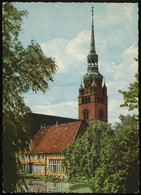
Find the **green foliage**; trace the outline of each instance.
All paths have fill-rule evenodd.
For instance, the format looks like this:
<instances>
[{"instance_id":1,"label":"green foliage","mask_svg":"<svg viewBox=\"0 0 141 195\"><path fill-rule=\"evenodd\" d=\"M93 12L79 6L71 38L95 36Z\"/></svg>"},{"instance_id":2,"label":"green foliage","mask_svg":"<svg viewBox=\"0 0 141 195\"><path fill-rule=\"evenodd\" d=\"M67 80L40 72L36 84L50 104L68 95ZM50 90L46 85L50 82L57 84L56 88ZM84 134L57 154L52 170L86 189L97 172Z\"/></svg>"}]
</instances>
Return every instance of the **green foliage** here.
<instances>
[{"instance_id":1,"label":"green foliage","mask_svg":"<svg viewBox=\"0 0 141 195\"><path fill-rule=\"evenodd\" d=\"M121 105L119 106L124 107L128 107L128 109L129 111L138 109L139 107L138 99L139 89L139 85L138 78L139 76L136 72L135 77L136 80L132 83L129 84L131 85L127 88L129 89L128 91L124 91L120 90L118 91L123 95L124 103ZM134 115L135 119L138 120L138 116L136 115ZM135 57L135 61L138 62L138 61Z\"/></svg>"},{"instance_id":2,"label":"green foliage","mask_svg":"<svg viewBox=\"0 0 141 195\"><path fill-rule=\"evenodd\" d=\"M4 191L9 192L14 192L18 183L19 179L18 162L17 154L20 152L27 152L29 148L29 141L31 137L30 128L31 123L30 114L31 110L24 104L23 94L31 90L35 92L41 91L41 92L45 93L49 86L48 82L53 81L53 75L56 71L57 67L53 58L47 58L43 53L40 47L36 42L32 40L30 45L26 48L23 47L21 42L19 41L18 36L21 31L21 26L23 17L27 15L27 10L18 11L11 3L4 2L3 5L3 11L2 30L3 40L2 44L3 50L2 54L3 64L2 70L3 74L2 80L3 88L3 153L3 187Z\"/></svg>"},{"instance_id":3,"label":"green foliage","mask_svg":"<svg viewBox=\"0 0 141 195\"><path fill-rule=\"evenodd\" d=\"M121 115L120 118L121 122L116 124L113 130L109 124L104 122L96 121L90 124L84 135L80 137L71 145L64 149L63 154L65 155L65 159L64 164L68 175L70 179L82 178L83 177L89 180L89 184L94 194L95 193L107 193L138 192L138 169L139 143L138 136L139 138L136 122L133 117L129 115L126 117Z\"/></svg>"},{"instance_id":4,"label":"green foliage","mask_svg":"<svg viewBox=\"0 0 141 195\"><path fill-rule=\"evenodd\" d=\"M135 75L136 81L130 84L129 88L128 89L130 90L126 91L123 91L119 90L119 92L123 94L124 102L125 103L120 106L122 107L128 107L130 112L130 110L133 110L138 108L138 95L139 91L138 84L138 74L136 73Z\"/></svg>"},{"instance_id":5,"label":"green foliage","mask_svg":"<svg viewBox=\"0 0 141 195\"><path fill-rule=\"evenodd\" d=\"M101 147L99 161L99 165L95 173L95 177L93 177L90 183L91 183L91 187L93 191L93 192L112 193L120 193L124 192L129 193L127 192L133 193L138 191L138 157L139 153L138 148L139 144L138 135L138 130L135 122L133 118L134 117L132 117L128 115L127 117L122 116L120 117L121 121L121 123L117 123L114 130L114 135L111 137L105 137L101 143Z\"/></svg>"},{"instance_id":6,"label":"green foliage","mask_svg":"<svg viewBox=\"0 0 141 195\"><path fill-rule=\"evenodd\" d=\"M112 136L113 132L110 125L104 122L96 121L95 122L90 124L87 130L83 136L78 138L77 139L73 144L63 150L63 154L65 155L64 165L66 168L67 173L70 178L83 177L85 177L87 179L93 178L95 174L95 170L99 163L99 158L100 144L102 139L106 136Z\"/></svg>"}]
</instances>

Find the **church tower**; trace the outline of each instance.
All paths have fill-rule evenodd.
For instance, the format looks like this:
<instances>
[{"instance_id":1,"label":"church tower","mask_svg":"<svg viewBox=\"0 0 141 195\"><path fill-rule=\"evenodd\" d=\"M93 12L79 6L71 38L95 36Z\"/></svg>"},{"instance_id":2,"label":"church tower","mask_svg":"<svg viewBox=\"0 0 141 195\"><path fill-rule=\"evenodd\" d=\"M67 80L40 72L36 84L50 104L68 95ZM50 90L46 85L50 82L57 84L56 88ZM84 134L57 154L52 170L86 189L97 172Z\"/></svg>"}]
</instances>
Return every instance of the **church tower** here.
<instances>
[{"instance_id":1,"label":"church tower","mask_svg":"<svg viewBox=\"0 0 141 195\"><path fill-rule=\"evenodd\" d=\"M99 120L107 122L108 120L108 103L107 88L104 80L104 84L102 87L103 76L99 73L98 66L98 55L96 54L95 43L94 33L93 14L93 6L92 8L92 25L91 34L90 51L87 57L87 64L88 64L87 68L87 72L83 77L83 85L82 82L81 82L79 90L78 102L79 112L79 120L83 120L90 121L96 119L94 120ZM84 83L84 88L83 86Z\"/></svg>"}]
</instances>

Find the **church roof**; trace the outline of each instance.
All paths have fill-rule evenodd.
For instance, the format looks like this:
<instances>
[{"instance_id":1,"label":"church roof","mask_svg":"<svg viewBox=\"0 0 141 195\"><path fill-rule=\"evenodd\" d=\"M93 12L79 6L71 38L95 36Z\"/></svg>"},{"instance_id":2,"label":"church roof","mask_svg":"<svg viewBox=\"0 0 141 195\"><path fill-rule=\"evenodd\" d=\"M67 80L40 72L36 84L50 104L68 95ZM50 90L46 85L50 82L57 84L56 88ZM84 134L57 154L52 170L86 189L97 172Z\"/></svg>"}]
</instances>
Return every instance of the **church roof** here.
<instances>
[{"instance_id":1,"label":"church roof","mask_svg":"<svg viewBox=\"0 0 141 195\"><path fill-rule=\"evenodd\" d=\"M31 131L32 135L36 135L35 134L40 128L41 124L43 125L44 123L47 127L47 125L55 125L57 120L59 124L65 123L78 121L78 119L74 119L65 117L54 116L50 115L39 114L35 113L31 113Z\"/></svg>"},{"instance_id":2,"label":"church roof","mask_svg":"<svg viewBox=\"0 0 141 195\"><path fill-rule=\"evenodd\" d=\"M79 134L81 134L85 132L87 126L86 122L82 121L75 121L77 122L73 122L55 125L51 125L43 127L35 134L34 139L35 140L31 140L31 150L30 148L31 153L61 153L63 150L63 148L70 144L74 143L73 142Z\"/></svg>"}]
</instances>

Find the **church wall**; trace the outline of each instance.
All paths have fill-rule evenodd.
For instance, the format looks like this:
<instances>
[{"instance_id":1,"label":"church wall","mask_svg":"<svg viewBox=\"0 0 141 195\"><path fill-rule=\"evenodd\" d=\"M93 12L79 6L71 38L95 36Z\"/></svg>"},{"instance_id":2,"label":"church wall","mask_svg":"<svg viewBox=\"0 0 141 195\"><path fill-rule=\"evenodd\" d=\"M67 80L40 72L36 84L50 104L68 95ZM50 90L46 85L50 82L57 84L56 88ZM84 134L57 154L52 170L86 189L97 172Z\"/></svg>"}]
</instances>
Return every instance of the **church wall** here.
<instances>
[{"instance_id":1,"label":"church wall","mask_svg":"<svg viewBox=\"0 0 141 195\"><path fill-rule=\"evenodd\" d=\"M91 103L79 105L79 118L80 120L84 120L84 114L83 114L85 109L87 109L89 112L89 119L94 119L99 120L99 110L102 109L104 113L103 116L103 121L107 121L108 116L107 115L107 104L102 104L94 102Z\"/></svg>"},{"instance_id":2,"label":"church wall","mask_svg":"<svg viewBox=\"0 0 141 195\"><path fill-rule=\"evenodd\" d=\"M102 104L98 103L97 102L96 106L95 110L96 108L96 112L95 119L98 120L99 120L99 112L101 108L103 111L103 121L107 121L107 117L108 119L107 114L107 105L106 104Z\"/></svg>"},{"instance_id":3,"label":"church wall","mask_svg":"<svg viewBox=\"0 0 141 195\"><path fill-rule=\"evenodd\" d=\"M79 118L80 120L84 120L84 111L86 108L89 112L89 119L94 119L95 117L95 112L94 105L95 105L93 101L92 103L90 103L79 105Z\"/></svg>"}]
</instances>

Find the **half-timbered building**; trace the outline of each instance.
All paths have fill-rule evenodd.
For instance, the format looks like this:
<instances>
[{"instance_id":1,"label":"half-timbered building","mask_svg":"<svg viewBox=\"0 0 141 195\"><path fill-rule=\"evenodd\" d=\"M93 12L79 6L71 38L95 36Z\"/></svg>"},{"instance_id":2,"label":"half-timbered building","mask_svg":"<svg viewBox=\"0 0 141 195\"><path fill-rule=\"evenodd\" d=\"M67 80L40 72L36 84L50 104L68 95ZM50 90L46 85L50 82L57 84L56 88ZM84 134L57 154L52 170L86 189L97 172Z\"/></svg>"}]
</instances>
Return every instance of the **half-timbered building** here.
<instances>
[{"instance_id":1,"label":"half-timbered building","mask_svg":"<svg viewBox=\"0 0 141 195\"><path fill-rule=\"evenodd\" d=\"M63 166L63 162L64 157L62 154L63 149L69 145L70 144L72 144L77 137L85 132L87 125L88 124L83 121L75 121L77 122L72 122L60 124L58 124L58 122L54 125L42 126L36 134L35 134L33 139L31 139L30 148L30 153L25 155L20 155L21 168L22 170L23 171L39 175L57 176L62 177L66 177L65 171Z\"/></svg>"}]
</instances>

